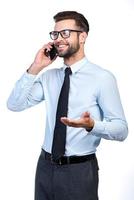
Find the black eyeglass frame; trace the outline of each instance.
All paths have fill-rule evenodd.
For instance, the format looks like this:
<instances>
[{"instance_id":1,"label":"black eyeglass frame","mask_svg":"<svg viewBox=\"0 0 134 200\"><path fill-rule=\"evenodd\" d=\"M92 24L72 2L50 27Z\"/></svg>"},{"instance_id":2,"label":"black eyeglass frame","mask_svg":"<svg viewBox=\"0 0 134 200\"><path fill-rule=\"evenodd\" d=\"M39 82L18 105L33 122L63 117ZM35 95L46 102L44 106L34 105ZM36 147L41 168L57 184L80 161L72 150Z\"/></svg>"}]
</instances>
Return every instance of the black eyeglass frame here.
<instances>
[{"instance_id":1,"label":"black eyeglass frame","mask_svg":"<svg viewBox=\"0 0 134 200\"><path fill-rule=\"evenodd\" d=\"M57 31L52 31L48 34L50 34L50 38L53 40L54 40L58 39L59 35L60 34L62 38L64 38L65 39L70 37L70 33L73 32L77 32L81 33L84 31L70 29L63 29L65 30ZM65 31L68 31L69 35L68 33L68 36L65 36L61 34ZM52 33L57 33L57 37L55 39L52 37Z\"/></svg>"}]
</instances>

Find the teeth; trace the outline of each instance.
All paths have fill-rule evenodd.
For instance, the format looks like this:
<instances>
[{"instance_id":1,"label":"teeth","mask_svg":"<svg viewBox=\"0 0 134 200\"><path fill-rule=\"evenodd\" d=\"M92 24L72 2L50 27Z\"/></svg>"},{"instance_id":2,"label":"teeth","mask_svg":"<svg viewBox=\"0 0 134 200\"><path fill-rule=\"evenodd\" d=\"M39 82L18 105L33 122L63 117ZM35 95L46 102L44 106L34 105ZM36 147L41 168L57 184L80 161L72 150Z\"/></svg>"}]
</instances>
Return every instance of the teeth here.
<instances>
[{"instance_id":1,"label":"teeth","mask_svg":"<svg viewBox=\"0 0 134 200\"><path fill-rule=\"evenodd\" d=\"M65 47L65 45L59 45L60 48Z\"/></svg>"}]
</instances>

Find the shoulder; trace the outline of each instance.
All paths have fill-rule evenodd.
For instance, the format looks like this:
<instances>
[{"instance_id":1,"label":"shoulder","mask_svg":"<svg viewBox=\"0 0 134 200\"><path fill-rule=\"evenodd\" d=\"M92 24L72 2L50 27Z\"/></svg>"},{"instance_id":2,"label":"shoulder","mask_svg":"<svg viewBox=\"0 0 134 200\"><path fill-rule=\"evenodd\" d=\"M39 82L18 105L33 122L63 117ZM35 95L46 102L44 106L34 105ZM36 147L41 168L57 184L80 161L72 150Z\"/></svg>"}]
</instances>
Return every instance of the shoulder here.
<instances>
[{"instance_id":1,"label":"shoulder","mask_svg":"<svg viewBox=\"0 0 134 200\"><path fill-rule=\"evenodd\" d=\"M94 75L97 79L101 81L105 79L105 80L108 79L114 79L115 80L116 79L114 74L110 71L96 64L89 62L88 64L90 69L88 70L90 71L91 68L91 73L94 74Z\"/></svg>"},{"instance_id":2,"label":"shoulder","mask_svg":"<svg viewBox=\"0 0 134 200\"><path fill-rule=\"evenodd\" d=\"M40 77L41 80L50 79L52 79L58 76L58 74L60 74L62 70L62 68L55 68L51 69L48 69L41 74Z\"/></svg>"}]
</instances>

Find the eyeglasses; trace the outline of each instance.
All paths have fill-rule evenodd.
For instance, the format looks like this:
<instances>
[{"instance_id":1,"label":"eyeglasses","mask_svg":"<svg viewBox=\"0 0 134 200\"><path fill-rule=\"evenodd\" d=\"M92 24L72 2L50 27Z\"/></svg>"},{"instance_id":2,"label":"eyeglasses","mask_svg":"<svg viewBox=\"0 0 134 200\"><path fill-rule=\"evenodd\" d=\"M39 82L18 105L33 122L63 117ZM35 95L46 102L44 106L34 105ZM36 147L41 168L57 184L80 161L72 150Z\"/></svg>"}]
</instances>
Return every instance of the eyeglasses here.
<instances>
[{"instance_id":1,"label":"eyeglasses","mask_svg":"<svg viewBox=\"0 0 134 200\"><path fill-rule=\"evenodd\" d=\"M58 37L60 33L61 37L65 39L70 37L70 33L73 32L78 32L82 33L82 31L78 30L66 29L65 30L57 31L53 31L49 33L52 40L56 40Z\"/></svg>"}]
</instances>

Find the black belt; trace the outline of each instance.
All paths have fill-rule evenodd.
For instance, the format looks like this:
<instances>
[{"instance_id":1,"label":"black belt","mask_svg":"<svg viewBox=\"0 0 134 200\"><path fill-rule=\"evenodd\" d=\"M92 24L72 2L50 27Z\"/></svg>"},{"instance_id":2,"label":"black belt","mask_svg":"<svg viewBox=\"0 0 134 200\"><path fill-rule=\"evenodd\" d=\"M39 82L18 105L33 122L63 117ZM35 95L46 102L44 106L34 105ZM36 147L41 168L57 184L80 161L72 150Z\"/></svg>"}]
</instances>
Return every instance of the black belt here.
<instances>
[{"instance_id":1,"label":"black belt","mask_svg":"<svg viewBox=\"0 0 134 200\"><path fill-rule=\"evenodd\" d=\"M52 154L51 154L47 152L42 149L41 154L45 159L51 161L51 163L55 164L54 163L59 165L72 164L84 162L92 160L96 158L95 154L86 155L82 156L64 156L57 160L55 160L52 158Z\"/></svg>"}]
</instances>

